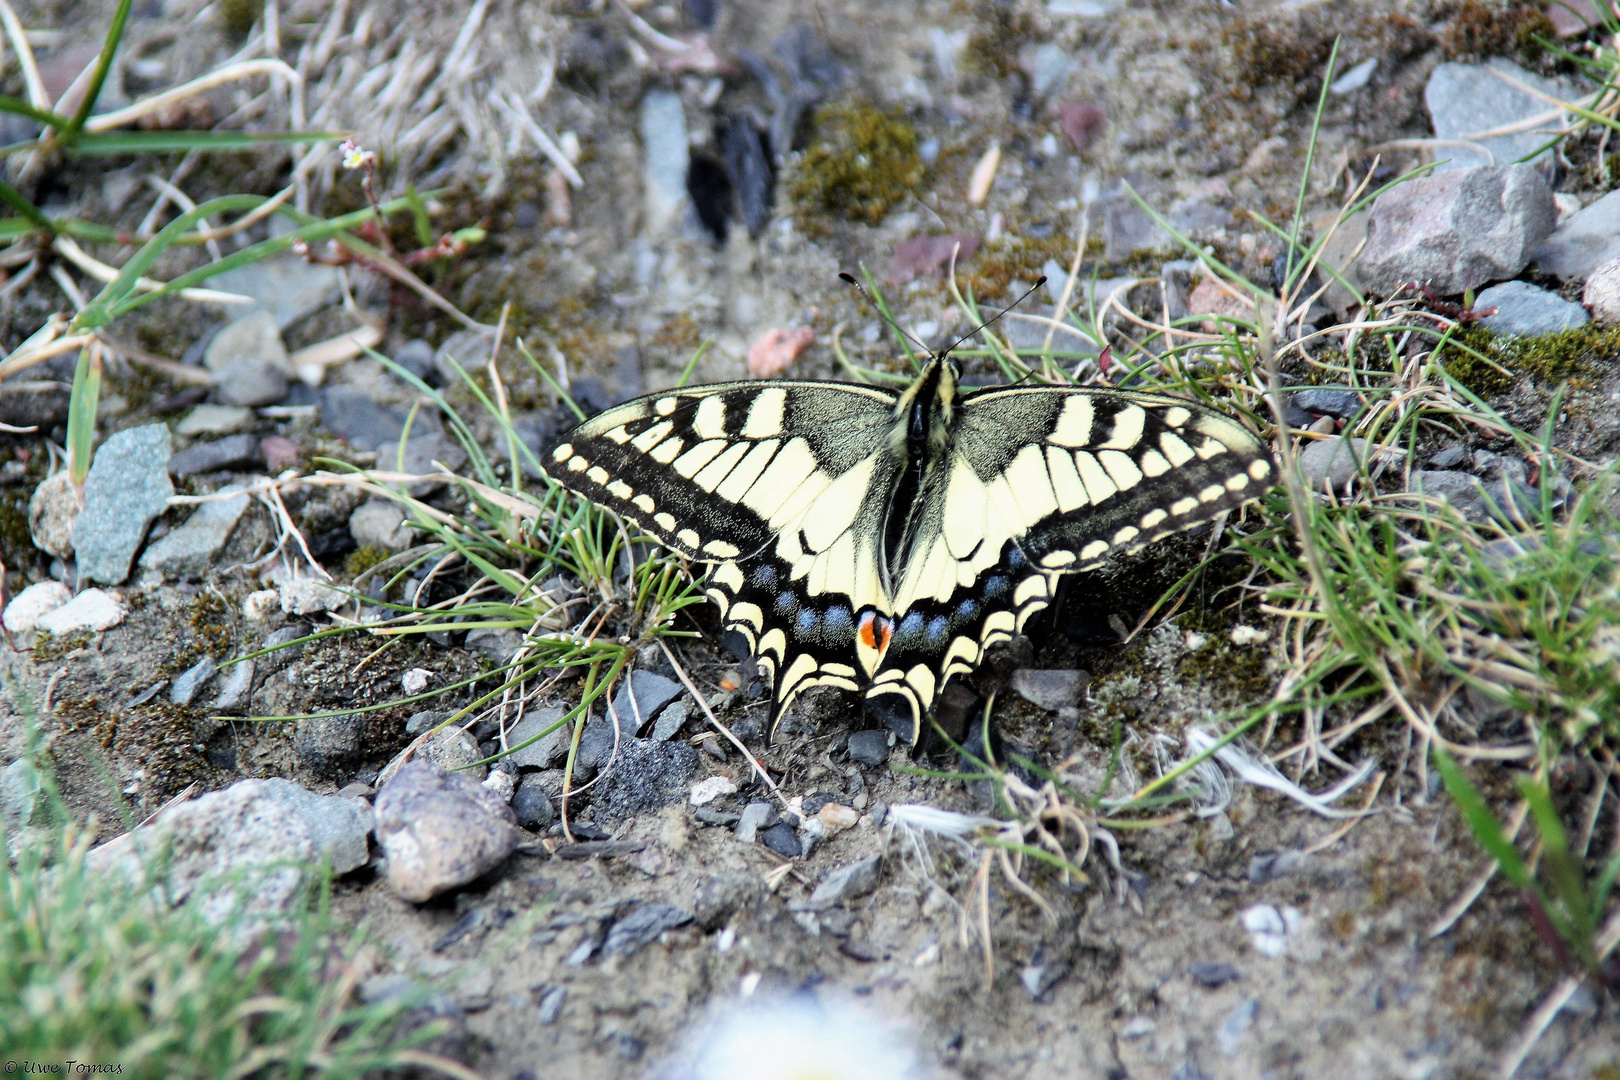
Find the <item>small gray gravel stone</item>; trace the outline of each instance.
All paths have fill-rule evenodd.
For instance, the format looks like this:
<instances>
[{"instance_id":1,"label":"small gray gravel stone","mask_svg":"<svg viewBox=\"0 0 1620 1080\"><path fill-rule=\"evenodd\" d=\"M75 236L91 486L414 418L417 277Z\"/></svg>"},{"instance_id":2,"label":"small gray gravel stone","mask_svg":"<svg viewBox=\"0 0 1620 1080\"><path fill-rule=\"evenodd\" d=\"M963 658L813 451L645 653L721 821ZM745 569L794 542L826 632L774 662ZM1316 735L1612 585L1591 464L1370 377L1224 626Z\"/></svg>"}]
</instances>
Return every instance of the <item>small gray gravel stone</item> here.
<instances>
[{"instance_id":1,"label":"small gray gravel stone","mask_svg":"<svg viewBox=\"0 0 1620 1080\"><path fill-rule=\"evenodd\" d=\"M398 895L413 902L423 902L447 890L471 882L508 858L520 836L513 809L466 774L450 772L428 761L414 760L406 762L379 793L375 805L377 839L387 857L387 881Z\"/></svg>"},{"instance_id":2,"label":"small gray gravel stone","mask_svg":"<svg viewBox=\"0 0 1620 1080\"><path fill-rule=\"evenodd\" d=\"M485 656L500 666L509 662L524 642L524 634L509 628L482 628L468 632L465 641L465 648Z\"/></svg>"},{"instance_id":3,"label":"small gray gravel stone","mask_svg":"<svg viewBox=\"0 0 1620 1080\"><path fill-rule=\"evenodd\" d=\"M1304 864L1306 857L1302 851L1290 849L1282 852L1255 856L1250 859L1248 869L1248 878L1251 883L1258 884L1284 877L1295 872Z\"/></svg>"},{"instance_id":4,"label":"small gray gravel stone","mask_svg":"<svg viewBox=\"0 0 1620 1080\"><path fill-rule=\"evenodd\" d=\"M558 986L547 989L541 998L538 1010L538 1020L543 1025L550 1025L556 1023L567 1000L568 992L567 987Z\"/></svg>"},{"instance_id":5,"label":"small gray gravel stone","mask_svg":"<svg viewBox=\"0 0 1620 1080\"><path fill-rule=\"evenodd\" d=\"M780 822L762 830L759 835L764 845L777 854L789 858L798 858L802 852L802 845L796 830L786 822Z\"/></svg>"},{"instance_id":6,"label":"small gray gravel stone","mask_svg":"<svg viewBox=\"0 0 1620 1080\"><path fill-rule=\"evenodd\" d=\"M391 358L395 363L420 379L427 381L433 372L434 348L423 339L411 339L402 345Z\"/></svg>"},{"instance_id":7,"label":"small gray gravel stone","mask_svg":"<svg viewBox=\"0 0 1620 1080\"><path fill-rule=\"evenodd\" d=\"M1223 1054L1229 1058L1237 1056L1245 1037L1253 1025L1258 1013L1258 999L1250 998L1239 1004L1226 1018L1216 1033L1216 1041Z\"/></svg>"},{"instance_id":8,"label":"small gray gravel stone","mask_svg":"<svg viewBox=\"0 0 1620 1080\"><path fill-rule=\"evenodd\" d=\"M737 823L735 833L737 839L742 842L753 843L758 839L758 834L761 829L768 829L780 820L778 811L772 802L757 801L748 804L742 812Z\"/></svg>"},{"instance_id":9,"label":"small gray gravel stone","mask_svg":"<svg viewBox=\"0 0 1620 1080\"><path fill-rule=\"evenodd\" d=\"M1548 236L1534 253L1532 262L1539 271L1556 276L1567 281L1587 278L1600 266L1620 257L1620 190L1611 192L1572 216Z\"/></svg>"},{"instance_id":10,"label":"small gray gravel stone","mask_svg":"<svg viewBox=\"0 0 1620 1080\"><path fill-rule=\"evenodd\" d=\"M1290 403L1310 413L1327 415L1343 420L1350 420L1362 409L1359 393L1350 390L1313 388L1294 392L1290 397Z\"/></svg>"},{"instance_id":11,"label":"small gray gravel stone","mask_svg":"<svg viewBox=\"0 0 1620 1080\"><path fill-rule=\"evenodd\" d=\"M683 700L678 700L665 707L656 720L651 737L659 741L666 741L676 737L690 716L690 704Z\"/></svg>"},{"instance_id":12,"label":"small gray gravel stone","mask_svg":"<svg viewBox=\"0 0 1620 1080\"><path fill-rule=\"evenodd\" d=\"M75 521L83 508L82 496L74 487L71 474L65 468L49 476L38 484L30 498L29 507L29 525L31 538L38 549L65 560L73 554L73 532Z\"/></svg>"},{"instance_id":13,"label":"small gray gravel stone","mask_svg":"<svg viewBox=\"0 0 1620 1080\"><path fill-rule=\"evenodd\" d=\"M1070 971L1069 963L1057 960L1044 960L1026 965L1020 970L1020 978L1032 1000L1040 1000L1046 992Z\"/></svg>"},{"instance_id":14,"label":"small gray gravel stone","mask_svg":"<svg viewBox=\"0 0 1620 1080\"><path fill-rule=\"evenodd\" d=\"M414 736L440 723L451 714L446 711L424 711L413 714L407 719L405 729L407 734Z\"/></svg>"},{"instance_id":15,"label":"small gray gravel stone","mask_svg":"<svg viewBox=\"0 0 1620 1080\"><path fill-rule=\"evenodd\" d=\"M1053 711L1076 704L1084 687L1090 680L1089 673L1078 670L1062 670L1021 668L1013 673L1011 687L1026 701L1048 711Z\"/></svg>"},{"instance_id":16,"label":"small gray gravel stone","mask_svg":"<svg viewBox=\"0 0 1620 1080\"><path fill-rule=\"evenodd\" d=\"M1503 58L1493 57L1481 64L1442 63L1430 74L1424 96L1437 139L1455 140L1522 121L1546 112L1546 101L1509 84L1492 70L1559 100L1572 100L1577 92L1563 82L1541 76ZM1435 157L1443 159L1436 171L1456 170L1499 162L1513 162L1543 148L1549 140L1537 129L1473 141L1484 147L1485 153L1458 146L1437 147ZM1549 159L1551 151L1544 149L1535 160Z\"/></svg>"},{"instance_id":17,"label":"small gray gravel stone","mask_svg":"<svg viewBox=\"0 0 1620 1080\"><path fill-rule=\"evenodd\" d=\"M1554 293L1522 281L1508 281L1478 292L1474 309L1481 310L1494 307L1496 311L1480 320L1482 325L1498 334L1528 337L1536 337L1586 325L1591 320L1583 306L1565 300Z\"/></svg>"},{"instance_id":18,"label":"small gray gravel stone","mask_svg":"<svg viewBox=\"0 0 1620 1080\"><path fill-rule=\"evenodd\" d=\"M219 691L210 707L215 712L228 715L239 715L246 712L254 679L256 666L254 660L241 660L227 669Z\"/></svg>"},{"instance_id":19,"label":"small gray gravel stone","mask_svg":"<svg viewBox=\"0 0 1620 1080\"><path fill-rule=\"evenodd\" d=\"M170 688L169 697L172 704L183 706L190 705L197 693L218 671L218 666L211 656L205 656L186 671L175 678Z\"/></svg>"},{"instance_id":20,"label":"small gray gravel stone","mask_svg":"<svg viewBox=\"0 0 1620 1080\"><path fill-rule=\"evenodd\" d=\"M309 627L301 625L293 625L279 628L266 635L260 649L273 650L258 658L257 663L268 672L278 670L301 656L305 647L301 644L295 645L289 644L308 634Z\"/></svg>"},{"instance_id":21,"label":"small gray gravel stone","mask_svg":"<svg viewBox=\"0 0 1620 1080\"><path fill-rule=\"evenodd\" d=\"M881 766L887 762L893 740L892 734L886 730L865 730L852 733L848 741L848 751L852 760L873 767Z\"/></svg>"},{"instance_id":22,"label":"small gray gravel stone","mask_svg":"<svg viewBox=\"0 0 1620 1080\"><path fill-rule=\"evenodd\" d=\"M260 466L263 462L258 436L251 434L239 434L207 442L199 442L174 453L168 463L168 473L178 478L230 469L242 469Z\"/></svg>"},{"instance_id":23,"label":"small gray gravel stone","mask_svg":"<svg viewBox=\"0 0 1620 1080\"><path fill-rule=\"evenodd\" d=\"M1230 982L1243 979L1243 972L1231 963L1220 963L1203 962L1190 964L1187 969L1189 977L1198 984L1206 988L1216 988Z\"/></svg>"},{"instance_id":24,"label":"small gray gravel stone","mask_svg":"<svg viewBox=\"0 0 1620 1080\"><path fill-rule=\"evenodd\" d=\"M535 830L549 826L556 818L556 814L542 783L532 778L526 778L516 791L511 803L517 823L524 828Z\"/></svg>"},{"instance_id":25,"label":"small gray gravel stone","mask_svg":"<svg viewBox=\"0 0 1620 1080\"><path fill-rule=\"evenodd\" d=\"M84 489L84 506L73 526L73 541L80 580L115 585L127 579L132 562L152 521L165 510L174 491L167 469L171 453L171 436L165 424L152 424L116 432L97 449Z\"/></svg>"},{"instance_id":26,"label":"small gray gravel stone","mask_svg":"<svg viewBox=\"0 0 1620 1080\"><path fill-rule=\"evenodd\" d=\"M1367 244L1357 262L1358 274L1369 290L1388 296L1409 282L1426 282L1441 295L1453 295L1484 284L1518 275L1556 224L1557 213L1551 191L1538 169L1526 164L1460 169L1413 179L1381 194L1373 205L1368 224Z\"/></svg>"},{"instance_id":27,"label":"small gray gravel stone","mask_svg":"<svg viewBox=\"0 0 1620 1080\"><path fill-rule=\"evenodd\" d=\"M671 905L662 903L645 903L638 906L628 915L615 922L609 931L602 947L603 957L629 956L656 939L664 931L677 928L693 921L692 913Z\"/></svg>"},{"instance_id":28,"label":"small gray gravel stone","mask_svg":"<svg viewBox=\"0 0 1620 1080\"><path fill-rule=\"evenodd\" d=\"M507 759L520 767L545 769L566 756L571 737L571 727L564 725L532 744L512 751ZM516 747L556 724L567 713L563 708L551 707L524 713L520 719L507 733L507 747Z\"/></svg>"},{"instance_id":29,"label":"small gray gravel stone","mask_svg":"<svg viewBox=\"0 0 1620 1080\"><path fill-rule=\"evenodd\" d=\"M1300 452L1300 464L1306 486L1319 491L1325 484L1339 491L1356 476L1358 459L1364 460L1368 450L1367 440L1356 438L1347 439L1342 437L1313 441Z\"/></svg>"},{"instance_id":30,"label":"small gray gravel stone","mask_svg":"<svg viewBox=\"0 0 1620 1080\"><path fill-rule=\"evenodd\" d=\"M628 732L638 732L662 710L684 693L684 687L676 681L655 673L637 669L620 687L612 701L613 712L617 715L622 729Z\"/></svg>"},{"instance_id":31,"label":"small gray gravel stone","mask_svg":"<svg viewBox=\"0 0 1620 1080\"><path fill-rule=\"evenodd\" d=\"M643 175L646 232L653 234L661 233L676 223L687 202L686 181L690 158L690 152L682 100L679 94L669 90L651 89L643 96L640 107L639 125L644 154Z\"/></svg>"},{"instance_id":32,"label":"small gray gravel stone","mask_svg":"<svg viewBox=\"0 0 1620 1080\"><path fill-rule=\"evenodd\" d=\"M237 431L252 418L252 411L246 407L204 404L196 407L174 426L175 434L186 437L207 434L228 435Z\"/></svg>"},{"instance_id":33,"label":"small gray gravel stone","mask_svg":"<svg viewBox=\"0 0 1620 1080\"><path fill-rule=\"evenodd\" d=\"M880 880L882 859L881 855L874 855L828 873L814 891L808 902L809 910L820 910L868 894L876 888Z\"/></svg>"},{"instance_id":34,"label":"small gray gravel stone","mask_svg":"<svg viewBox=\"0 0 1620 1080\"><path fill-rule=\"evenodd\" d=\"M213 373L218 399L228 405L257 407L271 404L286 396L290 365L275 317L268 311L260 309L252 312L223 327L210 341L204 353L204 364Z\"/></svg>"},{"instance_id":35,"label":"small gray gravel stone","mask_svg":"<svg viewBox=\"0 0 1620 1080\"><path fill-rule=\"evenodd\" d=\"M487 766L468 767L483 757L476 739L467 731L458 727L451 727L442 730L422 743L417 752L418 757L481 782L487 774Z\"/></svg>"},{"instance_id":36,"label":"small gray gravel stone","mask_svg":"<svg viewBox=\"0 0 1620 1080\"><path fill-rule=\"evenodd\" d=\"M443 383L451 388L463 385L463 381L457 367L468 373L484 368L494 343L494 331L466 329L457 332L444 340L434 353L433 366Z\"/></svg>"},{"instance_id":37,"label":"small gray gravel stone","mask_svg":"<svg viewBox=\"0 0 1620 1080\"><path fill-rule=\"evenodd\" d=\"M319 717L298 722L293 739L295 753L306 769L319 778L332 780L347 772L359 758L363 750L364 720L358 713L338 716Z\"/></svg>"},{"instance_id":38,"label":"small gray gravel stone","mask_svg":"<svg viewBox=\"0 0 1620 1080\"><path fill-rule=\"evenodd\" d=\"M269 257L220 274L209 281L210 287L251 297L258 302L254 305L227 305L225 311L227 316L238 321L260 311L268 311L275 326L283 330L308 315L339 301L342 294L337 267L316 263L289 254Z\"/></svg>"},{"instance_id":39,"label":"small gray gravel stone","mask_svg":"<svg viewBox=\"0 0 1620 1080\"><path fill-rule=\"evenodd\" d=\"M1451 469L1466 462L1469 456L1467 449L1460 445L1453 445L1443 449L1431 456L1428 463L1431 468L1438 470Z\"/></svg>"},{"instance_id":40,"label":"small gray gravel stone","mask_svg":"<svg viewBox=\"0 0 1620 1080\"><path fill-rule=\"evenodd\" d=\"M186 521L151 544L142 554L139 564L143 569L157 571L169 579L201 574L212 565L252 500L245 493L232 497L198 504ZM240 491L240 485L232 485L221 492Z\"/></svg>"},{"instance_id":41,"label":"small gray gravel stone","mask_svg":"<svg viewBox=\"0 0 1620 1080\"><path fill-rule=\"evenodd\" d=\"M1587 278L1583 291L1582 301L1597 321L1606 325L1620 324L1620 257L1601 264Z\"/></svg>"},{"instance_id":42,"label":"small gray gravel stone","mask_svg":"<svg viewBox=\"0 0 1620 1080\"><path fill-rule=\"evenodd\" d=\"M406 526L406 513L398 504L388 500L374 499L363 503L351 513L348 524L350 533L358 546L376 548L391 552L402 552L412 545L415 533Z\"/></svg>"}]
</instances>

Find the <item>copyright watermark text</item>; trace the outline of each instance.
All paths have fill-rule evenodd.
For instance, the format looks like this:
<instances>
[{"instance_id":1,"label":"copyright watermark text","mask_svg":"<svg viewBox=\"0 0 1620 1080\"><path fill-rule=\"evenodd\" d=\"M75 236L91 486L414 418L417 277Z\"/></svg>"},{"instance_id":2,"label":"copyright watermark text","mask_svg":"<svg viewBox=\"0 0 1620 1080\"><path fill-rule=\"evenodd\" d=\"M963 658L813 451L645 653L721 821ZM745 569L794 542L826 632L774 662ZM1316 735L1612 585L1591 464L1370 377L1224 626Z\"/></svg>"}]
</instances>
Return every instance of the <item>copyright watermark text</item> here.
<instances>
[{"instance_id":1,"label":"copyright watermark text","mask_svg":"<svg viewBox=\"0 0 1620 1080\"><path fill-rule=\"evenodd\" d=\"M3 1064L3 1074L34 1075L62 1075L123 1074L123 1067L122 1063L101 1063L72 1060L56 1062L50 1062L8 1059Z\"/></svg>"}]
</instances>

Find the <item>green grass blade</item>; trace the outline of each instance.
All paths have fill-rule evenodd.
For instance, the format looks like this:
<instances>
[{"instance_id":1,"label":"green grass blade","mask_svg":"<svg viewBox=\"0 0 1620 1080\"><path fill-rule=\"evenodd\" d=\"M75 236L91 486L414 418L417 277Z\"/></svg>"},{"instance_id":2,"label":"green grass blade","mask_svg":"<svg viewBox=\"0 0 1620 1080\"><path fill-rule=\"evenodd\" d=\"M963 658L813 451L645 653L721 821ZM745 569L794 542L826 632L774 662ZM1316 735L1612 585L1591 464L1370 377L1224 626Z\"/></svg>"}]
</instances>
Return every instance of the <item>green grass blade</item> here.
<instances>
[{"instance_id":1,"label":"green grass blade","mask_svg":"<svg viewBox=\"0 0 1620 1080\"><path fill-rule=\"evenodd\" d=\"M1503 830L1482 796L1451 757L1436 744L1432 751L1436 767L1448 791L1479 843L1496 862L1503 873L1512 883L1521 888L1534 888L1535 883L1526 864Z\"/></svg>"},{"instance_id":2,"label":"green grass blade","mask_svg":"<svg viewBox=\"0 0 1620 1080\"><path fill-rule=\"evenodd\" d=\"M334 140L341 137L340 133L318 131L312 132L159 131L119 131L81 134L71 150L80 156L201 151L231 151L252 149L266 145L295 144Z\"/></svg>"},{"instance_id":3,"label":"green grass blade","mask_svg":"<svg viewBox=\"0 0 1620 1080\"><path fill-rule=\"evenodd\" d=\"M96 416L102 372L98 346L94 343L80 351L70 398L67 444L70 475L76 487L82 488L91 465Z\"/></svg>"},{"instance_id":4,"label":"green grass blade","mask_svg":"<svg viewBox=\"0 0 1620 1080\"><path fill-rule=\"evenodd\" d=\"M24 100L8 95L0 95L0 112L16 115L59 129L67 125L69 120L52 112L36 108ZM29 144L13 144L19 147ZM12 148L2 148L8 150Z\"/></svg>"},{"instance_id":5,"label":"green grass blade","mask_svg":"<svg viewBox=\"0 0 1620 1080\"><path fill-rule=\"evenodd\" d=\"M55 231L54 225L42 211L12 186L0 180L0 200L28 221L31 228L20 230L25 233L37 229L50 233Z\"/></svg>"},{"instance_id":6,"label":"green grass blade","mask_svg":"<svg viewBox=\"0 0 1620 1080\"><path fill-rule=\"evenodd\" d=\"M118 0L107 34L104 38L100 54L86 90L75 114L65 127L60 130L60 137L63 142L70 145L76 141L98 100L120 43L132 5L132 0Z\"/></svg>"}]
</instances>

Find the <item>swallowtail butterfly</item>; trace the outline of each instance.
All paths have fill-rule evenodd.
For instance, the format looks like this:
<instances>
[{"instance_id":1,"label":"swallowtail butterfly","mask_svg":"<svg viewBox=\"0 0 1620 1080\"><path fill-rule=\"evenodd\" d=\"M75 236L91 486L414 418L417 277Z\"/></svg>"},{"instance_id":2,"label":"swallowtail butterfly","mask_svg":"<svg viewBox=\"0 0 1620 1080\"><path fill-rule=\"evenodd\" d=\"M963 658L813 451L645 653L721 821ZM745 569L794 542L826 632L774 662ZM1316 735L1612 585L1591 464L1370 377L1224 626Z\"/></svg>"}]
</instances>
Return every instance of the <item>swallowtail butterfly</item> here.
<instances>
[{"instance_id":1,"label":"swallowtail butterfly","mask_svg":"<svg viewBox=\"0 0 1620 1080\"><path fill-rule=\"evenodd\" d=\"M862 692L874 714L914 743L949 680L975 671L990 646L1010 638L1050 603L1059 575L1083 572L1256 498L1273 483L1274 465L1259 440L1244 427L1206 408L1175 397L1113 389L1018 385L962 390L958 365L946 352L932 357L904 393L868 385L809 381L729 382L654 393L620 404L578 425L550 453L546 471L563 486L625 518L686 559L710 565L705 590L773 683L772 726L799 693L818 684Z\"/></svg>"}]
</instances>

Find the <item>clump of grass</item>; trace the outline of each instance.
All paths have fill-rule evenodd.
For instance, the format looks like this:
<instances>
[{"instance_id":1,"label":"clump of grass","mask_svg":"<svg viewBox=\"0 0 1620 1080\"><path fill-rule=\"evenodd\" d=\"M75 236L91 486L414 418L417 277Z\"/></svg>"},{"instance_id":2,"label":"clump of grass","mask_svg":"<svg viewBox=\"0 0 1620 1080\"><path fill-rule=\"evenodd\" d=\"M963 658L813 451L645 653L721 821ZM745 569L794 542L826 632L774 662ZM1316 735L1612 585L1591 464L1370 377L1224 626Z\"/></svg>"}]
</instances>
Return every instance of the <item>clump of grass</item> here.
<instances>
[{"instance_id":1,"label":"clump of grass","mask_svg":"<svg viewBox=\"0 0 1620 1080\"><path fill-rule=\"evenodd\" d=\"M897 112L880 109L869 102L859 100L822 107L814 116L814 137L791 184L792 197L808 224L819 213L874 225L879 224L892 207L922 182L924 171L915 128Z\"/></svg>"},{"instance_id":2,"label":"clump of grass","mask_svg":"<svg viewBox=\"0 0 1620 1080\"><path fill-rule=\"evenodd\" d=\"M0 1044L12 1061L118 1066L123 1075L144 1078L247 1076L356 1078L413 1065L460 1077L467 1071L415 1048L438 1033L432 1024L409 1031L410 1011L426 994L365 1005L354 1000L357 981L369 972L374 952L361 932L340 930L331 920L329 874L316 873L316 887L273 929L246 924L242 905L222 923L206 916L200 895L174 907L157 887L130 888L128 882L94 871L88 858L95 831L73 824L60 796L33 717L25 714L28 773L37 796L23 835L1 835L15 855L0 859ZM161 879L161 867L148 867L148 886Z\"/></svg>"}]
</instances>

